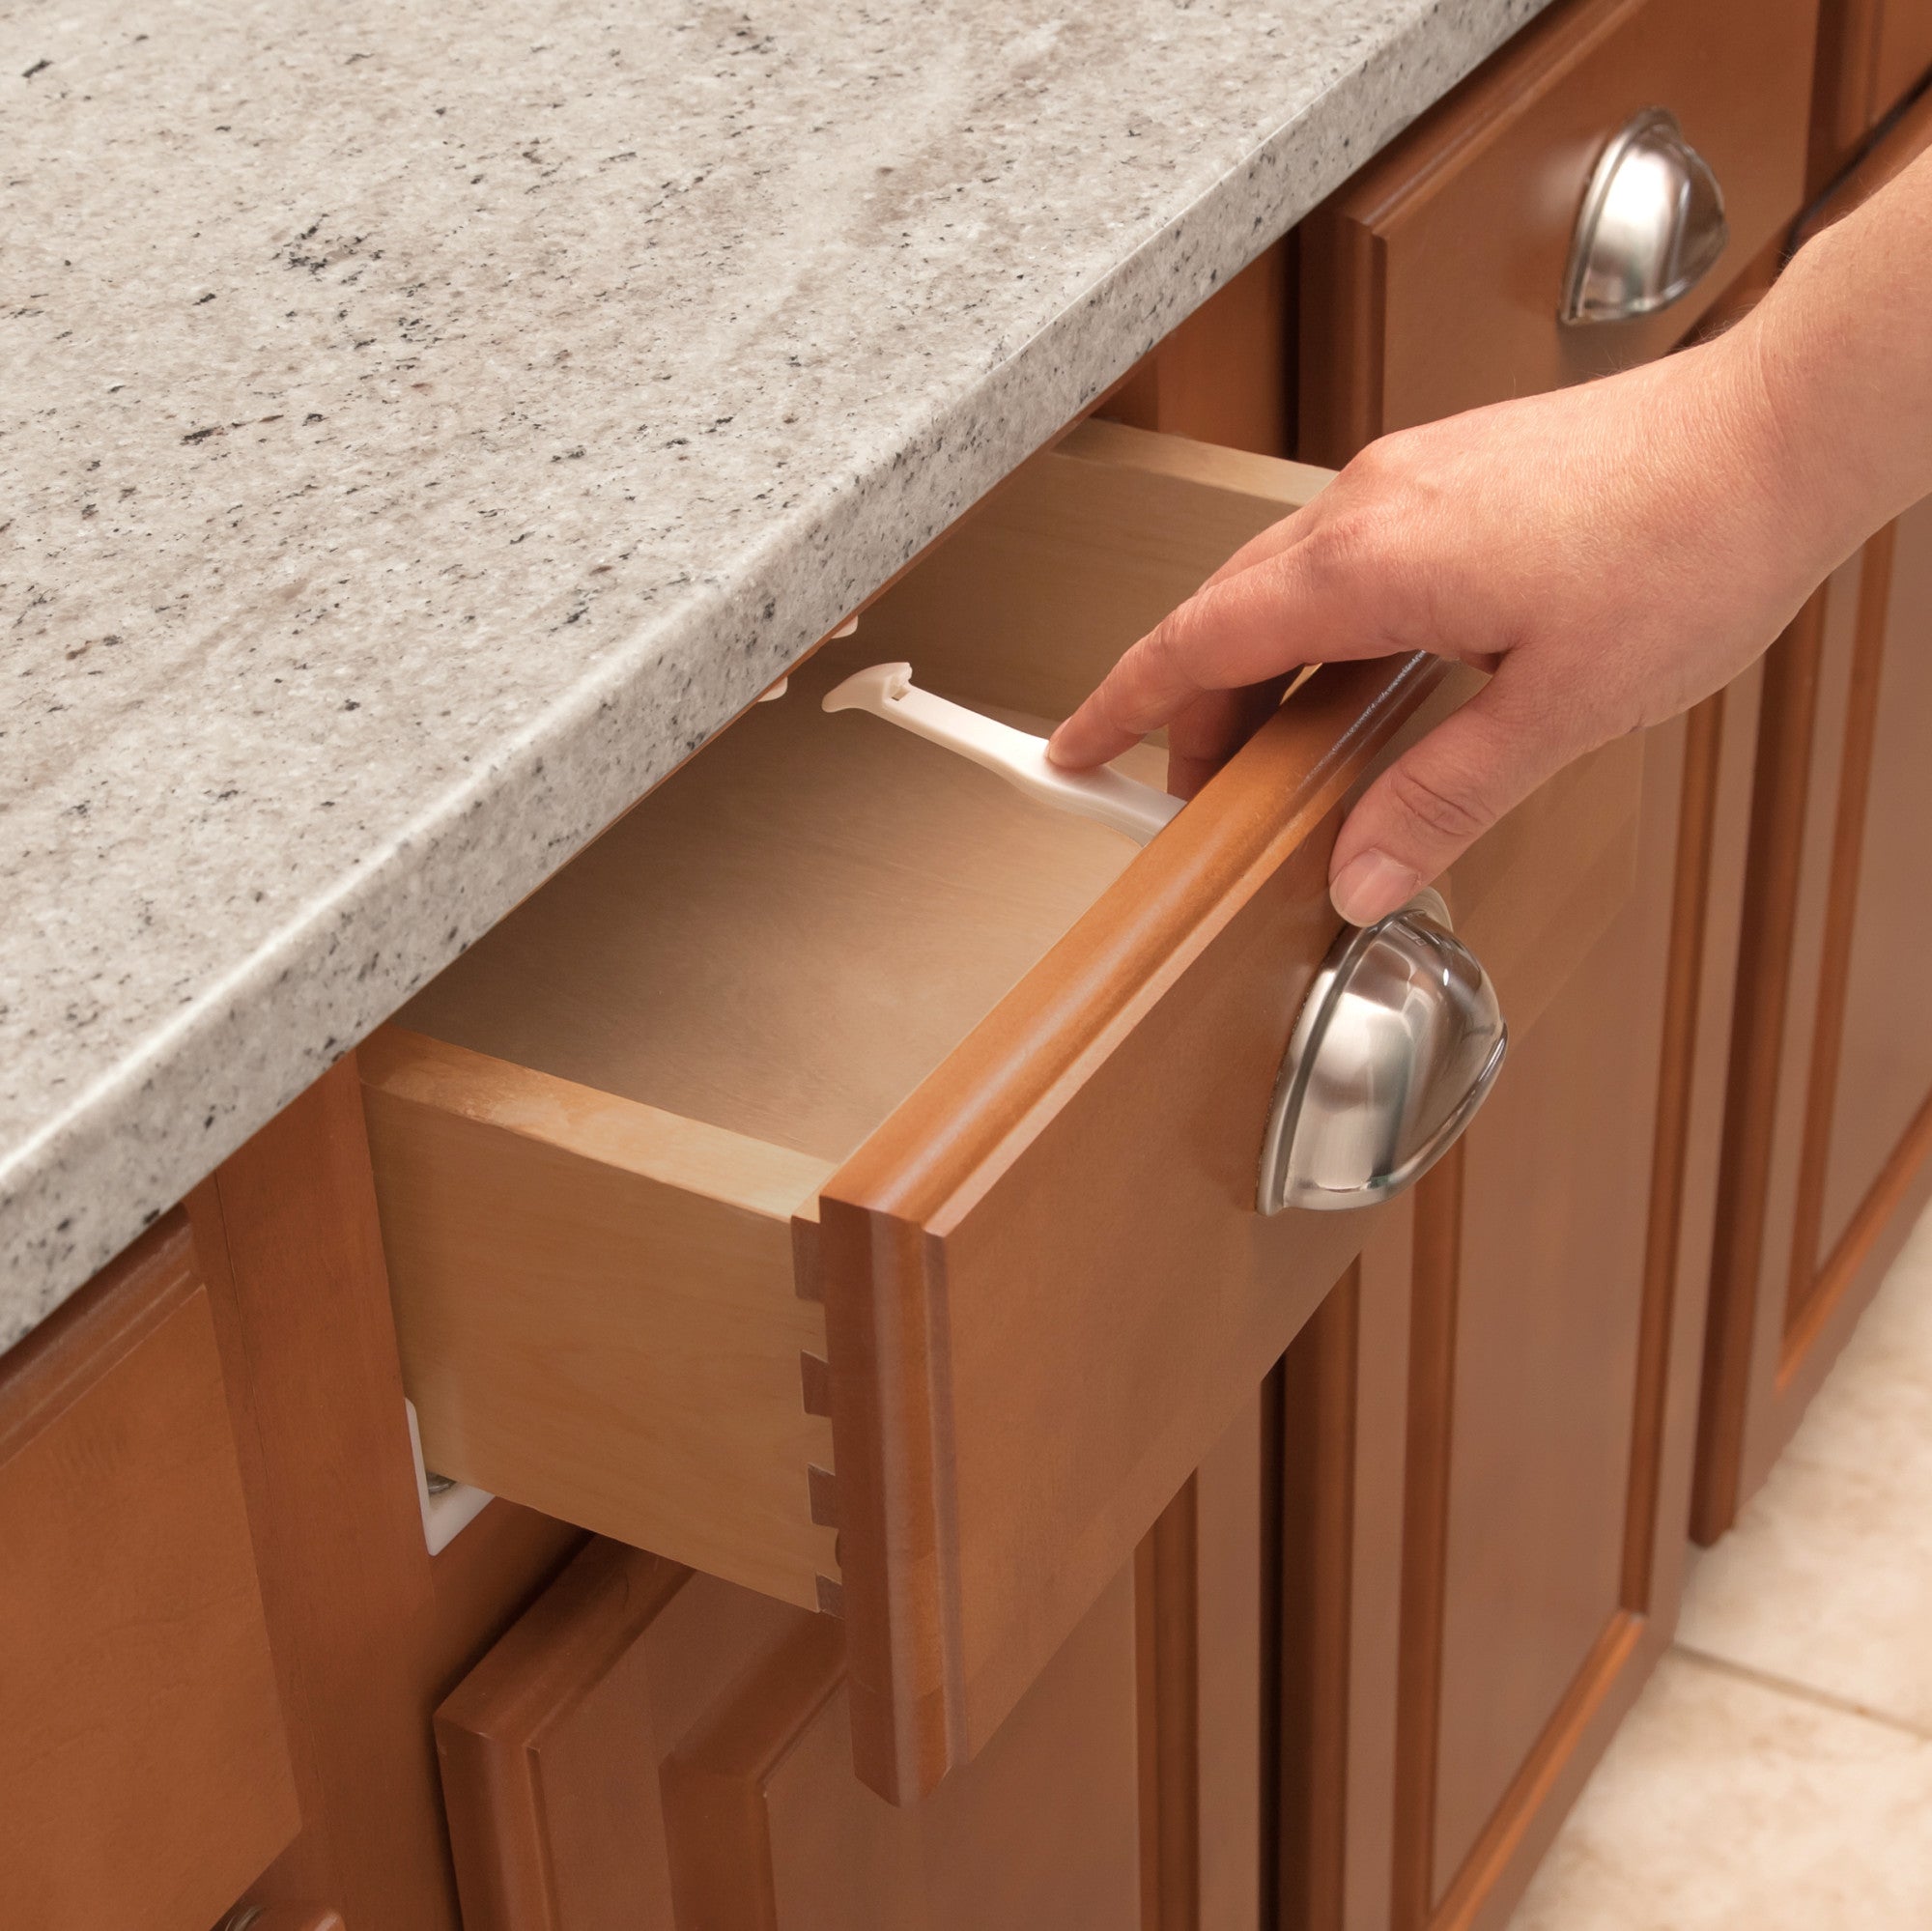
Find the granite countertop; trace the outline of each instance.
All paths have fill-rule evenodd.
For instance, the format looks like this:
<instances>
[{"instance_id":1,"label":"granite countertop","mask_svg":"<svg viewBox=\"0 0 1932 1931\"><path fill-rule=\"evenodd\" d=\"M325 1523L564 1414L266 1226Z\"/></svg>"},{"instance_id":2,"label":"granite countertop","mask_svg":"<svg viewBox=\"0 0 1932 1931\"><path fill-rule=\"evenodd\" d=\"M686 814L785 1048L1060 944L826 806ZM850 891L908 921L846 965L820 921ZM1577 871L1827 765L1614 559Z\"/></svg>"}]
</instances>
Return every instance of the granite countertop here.
<instances>
[{"instance_id":1,"label":"granite countertop","mask_svg":"<svg viewBox=\"0 0 1932 1931\"><path fill-rule=\"evenodd\" d=\"M1539 8L1541 0L1126 0L1075 14L1029 0L890 0L720 6L609 0L67 0L11 8L0 21L0 146L8 237L0 262L0 1347L16 1339L1259 251Z\"/></svg>"}]
</instances>

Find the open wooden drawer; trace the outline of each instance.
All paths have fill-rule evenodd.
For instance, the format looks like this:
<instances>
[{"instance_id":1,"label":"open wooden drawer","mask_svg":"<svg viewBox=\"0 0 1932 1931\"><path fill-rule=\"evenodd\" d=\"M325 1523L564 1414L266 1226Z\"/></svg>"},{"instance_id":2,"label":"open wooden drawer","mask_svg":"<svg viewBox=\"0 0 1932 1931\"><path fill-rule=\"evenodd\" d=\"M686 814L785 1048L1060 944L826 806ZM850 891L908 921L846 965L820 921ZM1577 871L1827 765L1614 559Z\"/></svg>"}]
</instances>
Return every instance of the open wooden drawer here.
<instances>
[{"instance_id":1,"label":"open wooden drawer","mask_svg":"<svg viewBox=\"0 0 1932 1931\"><path fill-rule=\"evenodd\" d=\"M908 1800L975 1751L1110 1579L1362 1243L1365 1215L1254 1211L1262 1132L1293 1017L1335 931L1324 861L1350 787L1452 697L1439 667L1421 658L1321 670L1144 852L867 717L823 714L819 694L860 665L904 657L923 685L1005 715L1063 716L1121 650L1246 538L1317 489L1325 472L1094 422L1031 463L834 645L659 788L423 993L361 1055L407 1384L434 1468L733 1580L846 1616L857 1768L885 1795ZM1576 768L1490 835L1449 887L1459 929L1487 964L1519 1031L1603 927L1631 877L1641 749L1633 739Z\"/></svg>"}]
</instances>

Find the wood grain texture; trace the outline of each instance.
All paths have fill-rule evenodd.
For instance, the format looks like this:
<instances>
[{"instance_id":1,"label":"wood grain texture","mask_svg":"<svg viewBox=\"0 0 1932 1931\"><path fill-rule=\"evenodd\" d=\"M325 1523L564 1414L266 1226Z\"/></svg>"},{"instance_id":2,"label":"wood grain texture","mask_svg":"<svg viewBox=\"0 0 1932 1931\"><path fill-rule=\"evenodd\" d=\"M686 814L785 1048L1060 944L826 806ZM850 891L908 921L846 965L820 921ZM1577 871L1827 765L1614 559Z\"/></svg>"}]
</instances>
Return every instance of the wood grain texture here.
<instances>
[{"instance_id":1,"label":"wood grain texture","mask_svg":"<svg viewBox=\"0 0 1932 1931\"><path fill-rule=\"evenodd\" d=\"M1436 1893L1436 1820L1441 1761L1441 1716L1449 1552L1448 1539L1455 1430L1455 1369L1463 1256L1462 1218L1466 1135L1416 1188L1412 1210L1413 1269L1410 1307L1395 1750L1391 1803L1391 1931L1414 1931L1428 1922Z\"/></svg>"},{"instance_id":2,"label":"wood grain texture","mask_svg":"<svg viewBox=\"0 0 1932 1931\"><path fill-rule=\"evenodd\" d=\"M202 1931L285 1846L298 1827L297 1799L209 1298L179 1213L145 1237L13 1350L0 1377L0 1878L6 1920L40 1931L77 1931L137 1922L156 1931Z\"/></svg>"},{"instance_id":3,"label":"wood grain texture","mask_svg":"<svg viewBox=\"0 0 1932 1931\"><path fill-rule=\"evenodd\" d=\"M1799 1104L1804 1124L1791 1217L1790 1252L1780 1270L1785 1333L1803 1320L1815 1294L1822 1241L1834 1245L1856 1207L1932 1084L1932 1065L1925 1065L1932 1028L1918 1040L1896 998L1898 955L1884 943L1897 939L1898 887L1919 896L1917 877L1875 879L1861 902L1882 933L1878 961L1881 975L1856 1017L1864 1020L1861 1078L1842 1113L1837 1108L1849 1014L1847 1005L1855 944L1860 940L1862 861L1874 783L1873 753L1878 725L1895 530L1889 526L1865 543L1851 592L1854 602L1837 791L1833 809L1815 995L1817 1012ZM1881 857L1909 845L1917 862L1921 847L1910 817L1875 828ZM1915 717L1908 702L1902 722L1909 742L1932 708L1929 700ZM1923 765L1922 748L1913 741L1913 762ZM1890 1093L1871 1091L1871 1072Z\"/></svg>"},{"instance_id":4,"label":"wood grain texture","mask_svg":"<svg viewBox=\"0 0 1932 1931\"><path fill-rule=\"evenodd\" d=\"M1927 806L1921 734L1932 703L1924 664L1932 614L1932 513L1920 506L1833 575L1768 662L1719 1217L1691 1525L1699 1541L1716 1540L1767 1473L1901 1242L1915 1208L1932 1191L1918 1112L1932 1087L1932 1036L1896 998L1894 958L1925 935L1919 827ZM1932 97L1914 103L1804 224L1804 237L1838 219L1932 144Z\"/></svg>"},{"instance_id":5,"label":"wood grain texture","mask_svg":"<svg viewBox=\"0 0 1932 1931\"><path fill-rule=\"evenodd\" d=\"M1760 1276L1767 1259L1790 1238L1766 1224L1774 1201L1792 1201L1801 1139L1790 1103L1779 1099L1785 1069L1807 1060L1815 1010L1815 963L1823 921L1823 855L1829 848L1829 828L1807 800L1835 788L1839 747L1831 723L1841 715L1850 650L1848 578L1842 570L1811 599L1766 657L1754 782L1704 1362L1692 1534L1708 1543L1731 1523L1745 1489L1743 1461L1757 1343Z\"/></svg>"},{"instance_id":6,"label":"wood grain texture","mask_svg":"<svg viewBox=\"0 0 1932 1931\"><path fill-rule=\"evenodd\" d=\"M1649 733L1635 890L1624 895L1607 928L1516 1051L1463 1144L1446 1529L1437 1785L1432 1860L1439 1888L1460 1868L1620 1603L1641 1332L1645 1324L1647 1214L1659 1100L1686 731L1681 719Z\"/></svg>"},{"instance_id":7,"label":"wood grain texture","mask_svg":"<svg viewBox=\"0 0 1932 1931\"><path fill-rule=\"evenodd\" d=\"M600 1538L592 1542L448 1696L435 1716L442 1780L467 1931L670 1931L676 1919L662 1792L664 1761L682 1737L738 1692L741 1681L806 1632L833 1628L771 1600Z\"/></svg>"},{"instance_id":8,"label":"wood grain texture","mask_svg":"<svg viewBox=\"0 0 1932 1931\"><path fill-rule=\"evenodd\" d=\"M355 1069L345 1061L246 1144L187 1202L198 1256L207 1273L235 1419L265 1604L302 1810L303 1831L246 1894L246 1902L294 1910L326 1900L357 1931L458 1931L458 1904L443 1831L430 1718L449 1683L490 1643L581 1540L578 1531L497 1501L434 1561L424 1548Z\"/></svg>"},{"instance_id":9,"label":"wood grain texture","mask_svg":"<svg viewBox=\"0 0 1932 1931\"><path fill-rule=\"evenodd\" d=\"M1276 1638L1263 1619L1264 1478L1280 1443L1264 1433L1264 1405L1257 1390L1194 1475L1196 1582L1196 1698L1199 1774L1198 1922L1202 1931L1229 1931L1260 1922L1264 1841L1274 1831L1274 1817L1264 1810L1263 1768L1265 1661Z\"/></svg>"},{"instance_id":10,"label":"wood grain texture","mask_svg":"<svg viewBox=\"0 0 1932 1931\"><path fill-rule=\"evenodd\" d=\"M1166 337L1101 409L1105 416L1133 426L1264 455L1287 455L1293 447L1293 251L1291 237L1273 243Z\"/></svg>"},{"instance_id":11,"label":"wood grain texture","mask_svg":"<svg viewBox=\"0 0 1932 1931\"><path fill-rule=\"evenodd\" d=\"M911 1798L982 1743L1219 1435L1360 1237L1345 1224L1261 1223L1251 1210L1255 1147L1295 1005L1332 931L1324 859L1346 791L1424 721L1436 666L1357 666L1318 674L1148 853L1096 866L1055 820L874 724L796 710L781 730L753 720L680 776L696 783L713 758L735 784L809 743L820 845L794 838L789 879L748 858L789 787L769 788L752 820L715 818L649 799L598 850L636 836L686 868L675 890L628 858L579 890L567 872L411 1009L454 1041L373 1050L372 1114L410 1370L440 1466L549 1508L851 1616L854 1719L867 1776ZM916 639L922 675L991 708L1058 716L1116 653L1243 539L1324 480L1295 466L1094 423L1029 469L867 617L867 655ZM1522 808L1457 871L1457 907L1516 1010L1531 1016L1628 880L1640 748L1603 752ZM648 1005L605 937L745 897L753 884L808 914L817 959L752 1047L731 951L653 980ZM802 1508L768 1549L726 1456L708 1493L663 1476L705 1466L735 1439L801 1441L817 1424L806 1406L832 1408L834 1452L757 1522ZM816 1158L912 1091L824 1190L820 1228L794 1222L793 1281L827 1304L822 1350L810 1304L785 1300L773 1213ZM739 1280L780 1323L764 1335L747 1302L727 1358L690 1345L654 1369L644 1345L668 1286L691 1301L688 1341ZM896 990L921 1011L903 1030L866 973L922 921L904 888L923 822L945 848L916 859L929 903L945 909ZM1029 828L1000 864L1029 871L1028 894L997 893L966 862L994 822ZM868 768L895 836L854 822L847 759L906 757ZM715 1380L755 1355L756 1399ZM823 1548L835 1517L844 1560L836 1590ZM1007 978L1047 954L976 1029ZM655 1405L635 1392L654 1371L674 1383ZM689 935L652 940L666 958L693 953ZM785 1113L802 1093L815 1125Z\"/></svg>"},{"instance_id":12,"label":"wood grain texture","mask_svg":"<svg viewBox=\"0 0 1932 1931\"><path fill-rule=\"evenodd\" d=\"M1586 0L1539 19L1381 154L1302 226L1300 453L1335 465L1378 435L1503 397L1548 389L1645 360L1674 345L1732 276L1794 218L1802 206L1816 0ZM1723 186L1733 239L1717 267L1685 299L1658 315L1624 324L1567 329L1556 318L1573 229L1589 174L1605 143L1639 108L1671 107Z\"/></svg>"},{"instance_id":13,"label":"wood grain texture","mask_svg":"<svg viewBox=\"0 0 1932 1931\"><path fill-rule=\"evenodd\" d=\"M973 1931L991 1923L1020 1931L1120 1931L1139 1917L1133 1577L1124 1572L1034 1685L980 1759L914 1809L891 1807L853 1779L840 1633L836 1623L797 1618L791 1639L742 1676L683 1739L664 1771L665 1806L680 1931L844 1931L855 1925L892 1925L895 1931Z\"/></svg>"},{"instance_id":14,"label":"wood grain texture","mask_svg":"<svg viewBox=\"0 0 1932 1931\"><path fill-rule=\"evenodd\" d=\"M1850 846L1838 859L1833 878L1848 877L1839 1021L1829 1101L1818 1096L1830 1123L1816 1227L1794 1258L1821 1271L1932 1090L1932 1023L1918 1022L1897 998L1900 971L1932 941L1932 894L1928 894L1925 828L1932 823L1932 760L1925 755L1925 729L1932 717L1932 504L1920 504L1870 546L1861 587L1860 660L1869 687L1863 743L1848 750L1848 764L1862 759L1868 774L1854 814L1847 786L1841 831Z\"/></svg>"},{"instance_id":15,"label":"wood grain texture","mask_svg":"<svg viewBox=\"0 0 1932 1931\"><path fill-rule=\"evenodd\" d=\"M794 675L786 697L754 710L665 782L402 1009L407 1028L666 1113L834 1163L845 1157L1127 866L1135 847L1116 832L1041 808L989 773L864 714L825 715L818 698L850 671L903 655L927 686L1011 713L1055 716L1043 691L954 658L935 634L900 639L891 615L912 582L867 615L859 638L826 646ZM1087 608L1044 662L1098 636L1133 640L1124 593L1105 587L1106 559L1151 533L1159 505L1147 491L1113 531L1091 530L1087 556L1065 555L1060 572ZM918 574L952 571L995 513L989 508ZM1226 554L1219 544L1183 531L1195 583ZM1058 456L1046 459L1049 483L1085 469ZM1010 647L1033 656L1043 617ZM1160 782L1161 756L1143 753L1140 770ZM979 616L976 589L950 630Z\"/></svg>"},{"instance_id":16,"label":"wood grain texture","mask_svg":"<svg viewBox=\"0 0 1932 1931\"><path fill-rule=\"evenodd\" d=\"M1215 1931L1259 1921L1265 1850L1262 1785L1264 1663L1275 1638L1262 1621L1263 1476L1279 1444L1264 1437L1264 1405L1258 1393L1157 1520L1135 1553L1135 1622L1141 1781L1141 1923L1151 1931Z\"/></svg>"},{"instance_id":17,"label":"wood grain texture","mask_svg":"<svg viewBox=\"0 0 1932 1931\"><path fill-rule=\"evenodd\" d=\"M1695 1338L1701 1321L1755 736L1755 693L1749 680L1650 742L1631 895L1526 1035L1497 1097L1448 1159L1376 1230L1356 1264L1354 1373L1311 1377L1289 1452L1319 1464L1325 1434L1350 1428L1347 1561L1287 1566L1287 1588L1302 1581L1304 1621L1348 1632L1346 1706L1304 1729L1303 1760L1284 1770L1283 1793L1308 1792L1285 1817L1285 1845L1299 1831L1309 1849L1284 1860L1280 1922L1370 1930L1499 1924L1662 1646L1675 1614L1694 1421ZM1303 1519L1320 1522L1345 1483L1333 1475ZM1324 1813L1324 1790L1348 1792L1340 1823ZM1623 1056L1599 1057L1605 1029Z\"/></svg>"},{"instance_id":18,"label":"wood grain texture","mask_svg":"<svg viewBox=\"0 0 1932 1931\"><path fill-rule=\"evenodd\" d=\"M1200 1783L1205 1760L1200 1719L1199 1682L1202 1662L1197 1477L1187 1479L1135 1551L1135 1620L1140 1781L1139 1790L1141 1921L1148 1931L1199 1931L1201 1841L1204 1819Z\"/></svg>"},{"instance_id":19,"label":"wood grain texture","mask_svg":"<svg viewBox=\"0 0 1932 1931\"><path fill-rule=\"evenodd\" d=\"M1277 1795L1278 1869L1286 1880L1274 1909L1281 1931L1337 1931L1344 1921L1349 1821L1349 1719L1351 1691L1354 1530L1358 1507L1354 1478L1359 1428L1357 1386L1361 1371L1362 1263L1358 1260L1321 1303L1284 1356L1280 1413L1282 1421L1279 1559L1293 1583L1281 1591L1278 1744L1283 1771Z\"/></svg>"},{"instance_id":20,"label":"wood grain texture","mask_svg":"<svg viewBox=\"0 0 1932 1931\"><path fill-rule=\"evenodd\" d=\"M811 1608L822 1577L837 1578L832 1533L812 1520L810 1468L832 1464L830 1423L806 1412L800 1355L824 1353L823 1311L795 1292L792 1215L832 1170L822 1161L393 1027L363 1047L365 1096L406 1385L418 1409L426 1458L438 1470L580 1524Z\"/></svg>"},{"instance_id":21,"label":"wood grain texture","mask_svg":"<svg viewBox=\"0 0 1932 1931\"><path fill-rule=\"evenodd\" d=\"M666 1855L657 1797L659 1747L652 1721L647 1633L690 1572L601 1539L591 1544L441 1704L435 1717L440 1775L467 1931L596 1931L596 1927L672 1924Z\"/></svg>"},{"instance_id":22,"label":"wood grain texture","mask_svg":"<svg viewBox=\"0 0 1932 1931\"><path fill-rule=\"evenodd\" d=\"M1348 1931L1387 1931L1392 1922L1396 1843L1394 1815L1403 1673L1407 1428L1414 1254L1413 1203L1382 1220L1357 1260L1357 1382L1339 1396L1354 1409L1355 1429L1350 1478L1354 1503L1348 1576L1350 1664L1346 1729L1330 1746L1337 1754L1310 1775L1334 1776L1345 1784L1342 1907L1336 1922ZM1284 1892L1280 1922L1284 1930L1329 1931L1313 1912L1290 1910L1293 1893Z\"/></svg>"},{"instance_id":23,"label":"wood grain texture","mask_svg":"<svg viewBox=\"0 0 1932 1931\"><path fill-rule=\"evenodd\" d=\"M1872 105L1874 122L1882 119L1923 85L1932 70L1932 6L1925 0L1882 0L1872 64Z\"/></svg>"}]
</instances>

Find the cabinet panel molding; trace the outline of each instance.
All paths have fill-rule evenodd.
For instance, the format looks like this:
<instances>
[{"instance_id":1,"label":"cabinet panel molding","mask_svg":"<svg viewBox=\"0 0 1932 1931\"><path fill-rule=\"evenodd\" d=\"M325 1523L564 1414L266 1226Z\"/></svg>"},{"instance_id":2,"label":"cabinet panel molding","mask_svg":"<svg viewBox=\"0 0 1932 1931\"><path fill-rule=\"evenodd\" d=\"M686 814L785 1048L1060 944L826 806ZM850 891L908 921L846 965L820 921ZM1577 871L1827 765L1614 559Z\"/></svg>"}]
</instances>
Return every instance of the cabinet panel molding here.
<instances>
[{"instance_id":1,"label":"cabinet panel molding","mask_svg":"<svg viewBox=\"0 0 1932 1931\"><path fill-rule=\"evenodd\" d=\"M1281 1922L1301 1931L1436 1931L1500 1923L1646 1676L1675 1619L1694 1427L1695 1344L1703 1307L1756 721L1755 675L1650 737L1634 895L1553 1001L1511 1068L1518 1082L1374 1235L1328 1316L1334 1340L1304 1330L1303 1400L1286 1405L1289 1460L1317 1469L1336 1434L1350 1440L1347 1486L1330 1477L1330 1500L1346 1494L1346 1559L1316 1565L1284 1564L1285 1589L1311 1575L1299 1627L1347 1631L1346 1705L1324 1721L1303 1718L1283 1776L1284 1812ZM1608 1363L1604 1402L1574 1404L1552 1423L1532 1385L1497 1374L1523 1335L1543 1332L1561 1386L1578 1349ZM1505 1628L1486 1577L1522 1581L1517 1549L1544 1580L1522 1590L1538 1612ZM1512 1188L1532 1168L1557 1219L1518 1240ZM1577 1150L1560 1172L1539 1163L1538 1144ZM1337 1823L1321 1792L1346 1786L1348 1813ZM1302 1505L1302 1541L1323 1516Z\"/></svg>"},{"instance_id":2,"label":"cabinet panel molding","mask_svg":"<svg viewBox=\"0 0 1932 1931\"><path fill-rule=\"evenodd\" d=\"M1707 1544L1722 1534L1770 1469L1932 1191L1932 1015L1898 993L1896 961L1932 938L1923 876L1922 832L1932 802L1922 743L1932 716L1932 506L1919 505L1876 536L1819 589L1767 659L1723 1162L1722 1193L1704 1360L1692 1534ZM1804 224L1805 236L1840 217L1932 144L1932 95L1919 99Z\"/></svg>"},{"instance_id":3,"label":"cabinet panel molding","mask_svg":"<svg viewBox=\"0 0 1932 1931\"><path fill-rule=\"evenodd\" d=\"M974 1931L992 1923L1017 1931L1118 1931L1140 1920L1140 1806L1136 1760L1134 1586L1124 1571L1038 1678L979 1757L918 1805L899 1809L860 1785L850 1771L849 1709L841 1631L828 1619L800 1619L794 1635L742 1679L679 1746L664 1770L665 1805L679 1925L711 1931L845 1931L853 1925L892 1925L895 1931Z\"/></svg>"}]
</instances>

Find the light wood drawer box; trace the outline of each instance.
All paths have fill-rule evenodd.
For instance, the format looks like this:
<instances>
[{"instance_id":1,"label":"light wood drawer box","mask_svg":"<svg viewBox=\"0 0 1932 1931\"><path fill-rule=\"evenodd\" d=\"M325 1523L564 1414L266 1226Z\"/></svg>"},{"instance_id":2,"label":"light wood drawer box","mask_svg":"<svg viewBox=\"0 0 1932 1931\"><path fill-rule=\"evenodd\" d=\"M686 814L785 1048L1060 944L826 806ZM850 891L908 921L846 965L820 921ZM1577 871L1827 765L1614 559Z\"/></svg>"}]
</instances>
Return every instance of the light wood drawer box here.
<instances>
[{"instance_id":1,"label":"light wood drawer box","mask_svg":"<svg viewBox=\"0 0 1932 1931\"><path fill-rule=\"evenodd\" d=\"M1650 359L1679 342L1733 276L1781 235L1803 206L1817 0L1592 0L1552 10L1351 180L1302 226L1302 453L1340 464L1376 436L1510 396L1541 391ZM1647 107L1669 108L1715 173L1725 199L1731 240L1717 263L1683 298L1645 318L1571 327L1557 320L1574 233L1591 172L1613 134Z\"/></svg>"},{"instance_id":2,"label":"light wood drawer box","mask_svg":"<svg viewBox=\"0 0 1932 1931\"><path fill-rule=\"evenodd\" d=\"M1420 658L1320 671L1148 849L1030 803L988 775L866 717L823 715L819 693L860 664L904 657L928 686L1008 715L1063 716L1121 650L1248 536L1320 487L1322 471L1093 422L1025 468L773 702L730 727L423 993L362 1050L369 1120L406 1375L433 1467L772 1595L842 1612L860 1774L903 1799L971 1755L1097 1597L1361 1244L1362 1215L1256 1215L1257 1152L1291 1023L1334 929L1325 861L1349 788L1452 695ZM1627 891L1641 752L1634 739L1582 764L1492 833L1451 882L1458 919L1522 1026Z\"/></svg>"},{"instance_id":3,"label":"light wood drawer box","mask_svg":"<svg viewBox=\"0 0 1932 1931\"><path fill-rule=\"evenodd\" d=\"M213 1318L180 1217L153 1232L9 1355L0 1377L0 1923L51 1931L137 1924L151 1931L203 1931L294 1836L299 1819Z\"/></svg>"}]
</instances>

